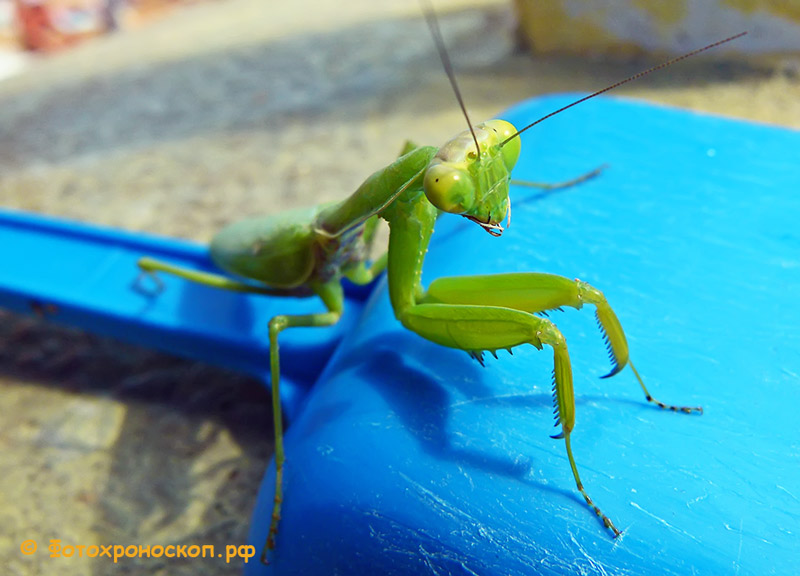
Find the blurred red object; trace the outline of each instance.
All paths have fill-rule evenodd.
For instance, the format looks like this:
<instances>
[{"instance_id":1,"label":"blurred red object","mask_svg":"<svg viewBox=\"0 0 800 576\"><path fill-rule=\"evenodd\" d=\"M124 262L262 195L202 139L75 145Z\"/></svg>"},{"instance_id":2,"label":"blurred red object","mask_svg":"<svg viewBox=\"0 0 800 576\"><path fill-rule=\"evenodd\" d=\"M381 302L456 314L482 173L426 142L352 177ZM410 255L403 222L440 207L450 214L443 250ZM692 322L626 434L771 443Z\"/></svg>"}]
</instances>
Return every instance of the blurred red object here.
<instances>
[{"instance_id":1,"label":"blurred red object","mask_svg":"<svg viewBox=\"0 0 800 576\"><path fill-rule=\"evenodd\" d=\"M107 0L75 0L71 1L45 0L14 0L18 19L20 40L24 48L34 51L50 52L76 44L82 40L105 32L109 26L104 17Z\"/></svg>"},{"instance_id":2,"label":"blurred red object","mask_svg":"<svg viewBox=\"0 0 800 576\"><path fill-rule=\"evenodd\" d=\"M27 49L37 51L51 51L69 44L68 39L55 28L51 19L46 3L34 0L15 0L17 14L20 30L20 39L23 46Z\"/></svg>"}]
</instances>

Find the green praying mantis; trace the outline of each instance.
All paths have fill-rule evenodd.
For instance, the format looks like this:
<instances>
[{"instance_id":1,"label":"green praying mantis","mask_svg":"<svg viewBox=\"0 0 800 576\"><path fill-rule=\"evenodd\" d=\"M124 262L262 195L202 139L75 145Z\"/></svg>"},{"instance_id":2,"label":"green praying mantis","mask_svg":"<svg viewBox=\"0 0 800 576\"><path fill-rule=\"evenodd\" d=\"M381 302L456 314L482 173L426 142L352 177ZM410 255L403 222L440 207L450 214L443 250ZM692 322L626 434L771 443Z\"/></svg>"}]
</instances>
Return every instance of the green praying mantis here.
<instances>
[{"instance_id":1,"label":"green praying mantis","mask_svg":"<svg viewBox=\"0 0 800 576\"><path fill-rule=\"evenodd\" d=\"M590 508L616 538L621 532L588 495L580 478L569 441L576 419L572 371L566 340L555 324L540 313L556 308L593 306L613 365L606 377L614 376L629 364L648 402L675 412L702 413L702 408L668 405L653 398L630 359L626 337L618 318L601 291L585 282L549 274L531 272L435 279L426 289L420 281L424 259L437 218L444 213L459 215L499 238L511 221L510 182L520 151L520 135L540 122L571 107L666 66L744 35L736 35L673 59L589 95L547 115L519 130L504 120L494 120L474 125L470 122L434 14L429 8L425 14L445 69L469 128L438 148L407 143L395 162L369 176L353 194L341 201L233 223L220 231L210 242L210 255L217 266L240 279L186 269L146 257L137 262L143 274L167 273L222 289L275 296L319 297L327 311L313 314L276 316L269 321L270 368L275 440L276 483L270 527L261 560L275 547L283 497L284 446L280 388L279 335L288 328L332 326L340 319L344 308L343 279L362 285L387 272L389 295L394 314L403 327L436 344L465 351L482 364L484 353L529 344L541 350L546 345L553 349L553 398L558 434L553 438L562 438L577 488ZM389 224L388 250L372 262L368 261L379 218ZM577 184L596 175L600 169L563 184L527 184L549 189Z\"/></svg>"}]
</instances>

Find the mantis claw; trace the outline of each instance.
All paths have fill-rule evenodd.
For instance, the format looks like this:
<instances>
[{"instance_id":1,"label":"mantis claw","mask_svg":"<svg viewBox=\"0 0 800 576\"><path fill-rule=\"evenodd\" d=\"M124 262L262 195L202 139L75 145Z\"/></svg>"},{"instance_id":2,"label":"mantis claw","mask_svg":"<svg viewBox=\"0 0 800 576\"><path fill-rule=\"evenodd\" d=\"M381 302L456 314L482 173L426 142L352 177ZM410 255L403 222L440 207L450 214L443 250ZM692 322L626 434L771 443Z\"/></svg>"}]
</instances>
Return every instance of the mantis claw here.
<instances>
[{"instance_id":1,"label":"mantis claw","mask_svg":"<svg viewBox=\"0 0 800 576\"><path fill-rule=\"evenodd\" d=\"M615 527L613 523L607 518L605 518L604 525L613 532L613 538L615 539L621 536L622 535L622 531L621 531Z\"/></svg>"},{"instance_id":2,"label":"mantis claw","mask_svg":"<svg viewBox=\"0 0 800 576\"><path fill-rule=\"evenodd\" d=\"M602 376L600 376L601 379L605 379L613 376L617 374L622 370L624 366L621 366L617 364L615 364L610 372Z\"/></svg>"},{"instance_id":3,"label":"mantis claw","mask_svg":"<svg viewBox=\"0 0 800 576\"><path fill-rule=\"evenodd\" d=\"M604 379L614 376L622 370L628 361L627 343L616 316L607 304L603 302L598 302L595 317L604 342L607 350L609 359L612 365L611 371L600 378Z\"/></svg>"}]
</instances>

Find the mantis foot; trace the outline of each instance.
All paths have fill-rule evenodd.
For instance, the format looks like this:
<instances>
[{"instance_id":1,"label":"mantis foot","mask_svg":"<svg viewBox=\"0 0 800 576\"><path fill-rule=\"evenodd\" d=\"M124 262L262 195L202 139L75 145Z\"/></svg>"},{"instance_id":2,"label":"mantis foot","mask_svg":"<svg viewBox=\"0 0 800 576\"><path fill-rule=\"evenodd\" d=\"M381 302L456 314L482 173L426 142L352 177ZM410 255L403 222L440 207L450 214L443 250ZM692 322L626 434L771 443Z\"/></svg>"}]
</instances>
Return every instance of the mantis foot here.
<instances>
[{"instance_id":1,"label":"mantis foot","mask_svg":"<svg viewBox=\"0 0 800 576\"><path fill-rule=\"evenodd\" d=\"M703 414L703 408L700 406L693 407L672 405L664 403L655 399L651 396L638 372L631 361L629 359L628 363L645 394L646 400L664 410L669 410L675 412L679 412L689 414L695 413L701 415Z\"/></svg>"},{"instance_id":2,"label":"mantis foot","mask_svg":"<svg viewBox=\"0 0 800 576\"><path fill-rule=\"evenodd\" d=\"M164 292L165 288L164 282L160 278L157 273L156 268L150 267L150 263L155 262L148 258L141 258L138 263L140 269L139 273L132 283L132 288L136 291L147 296L156 296ZM144 278L150 279L154 287L154 291L144 285Z\"/></svg>"}]
</instances>

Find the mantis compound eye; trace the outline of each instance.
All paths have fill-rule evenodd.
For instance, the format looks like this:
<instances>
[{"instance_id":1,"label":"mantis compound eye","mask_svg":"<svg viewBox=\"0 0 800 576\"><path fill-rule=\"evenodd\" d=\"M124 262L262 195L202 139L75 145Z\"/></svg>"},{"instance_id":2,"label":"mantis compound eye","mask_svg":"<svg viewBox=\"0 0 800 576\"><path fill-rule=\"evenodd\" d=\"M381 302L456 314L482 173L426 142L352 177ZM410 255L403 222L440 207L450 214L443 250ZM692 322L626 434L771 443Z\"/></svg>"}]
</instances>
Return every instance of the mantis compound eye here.
<instances>
[{"instance_id":1,"label":"mantis compound eye","mask_svg":"<svg viewBox=\"0 0 800 576\"><path fill-rule=\"evenodd\" d=\"M483 123L484 129L491 131L496 135L496 142L498 145L517 133L516 128L510 123L503 120L494 119ZM516 164L519 157L521 147L519 137L515 137L507 142L501 149L501 154L505 165L510 174Z\"/></svg>"},{"instance_id":2,"label":"mantis compound eye","mask_svg":"<svg viewBox=\"0 0 800 576\"><path fill-rule=\"evenodd\" d=\"M473 182L468 172L443 164L433 164L428 169L425 175L423 185L425 193L429 201L440 210L455 214L461 214L471 209L475 201L475 191Z\"/></svg>"}]
</instances>

